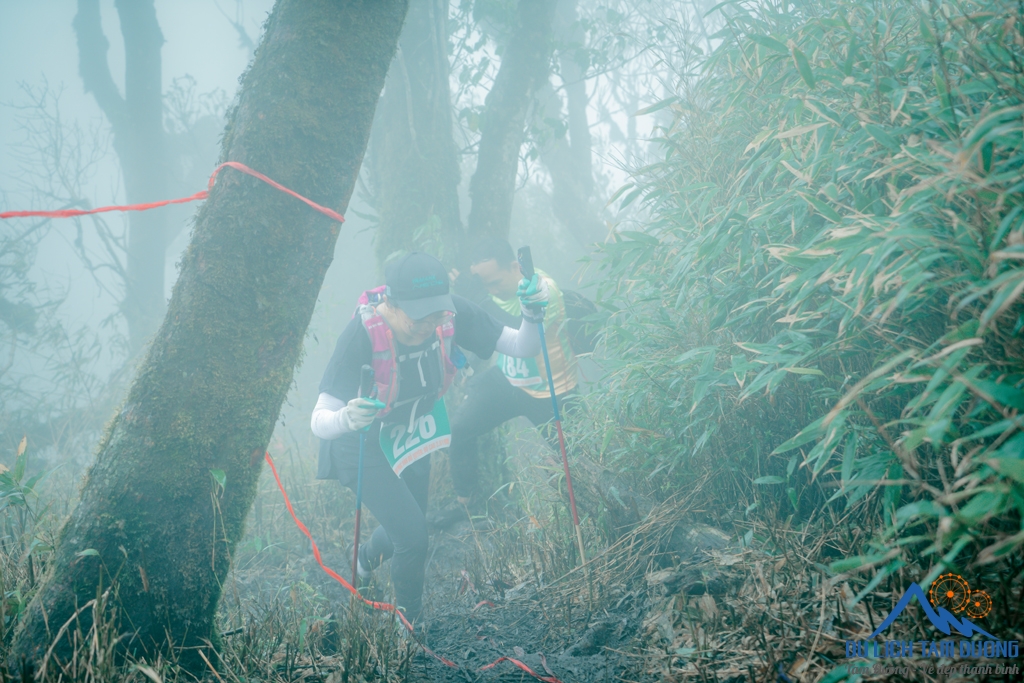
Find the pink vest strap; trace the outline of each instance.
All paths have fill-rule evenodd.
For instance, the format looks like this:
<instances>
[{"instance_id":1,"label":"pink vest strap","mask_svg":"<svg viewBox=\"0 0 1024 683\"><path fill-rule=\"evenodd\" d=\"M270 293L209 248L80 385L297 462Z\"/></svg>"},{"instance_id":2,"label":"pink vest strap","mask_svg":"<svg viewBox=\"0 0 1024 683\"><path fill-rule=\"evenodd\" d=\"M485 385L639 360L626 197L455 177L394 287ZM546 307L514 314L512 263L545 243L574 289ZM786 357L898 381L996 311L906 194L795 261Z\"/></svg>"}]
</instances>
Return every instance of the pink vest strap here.
<instances>
[{"instance_id":1,"label":"pink vest strap","mask_svg":"<svg viewBox=\"0 0 1024 683\"><path fill-rule=\"evenodd\" d=\"M399 376L397 364L397 356L393 334L383 317L378 314L375 305L381 302L385 287L382 286L362 292L358 300L359 304L353 316L358 314L371 342L372 356L371 364L373 368L377 393L377 399L385 403L385 407L377 414L382 417L390 412L399 393ZM450 321L437 328L443 376L442 385L438 394L438 399L445 394L453 382L458 369L451 360L451 353L455 329L453 322Z\"/></svg>"}]
</instances>

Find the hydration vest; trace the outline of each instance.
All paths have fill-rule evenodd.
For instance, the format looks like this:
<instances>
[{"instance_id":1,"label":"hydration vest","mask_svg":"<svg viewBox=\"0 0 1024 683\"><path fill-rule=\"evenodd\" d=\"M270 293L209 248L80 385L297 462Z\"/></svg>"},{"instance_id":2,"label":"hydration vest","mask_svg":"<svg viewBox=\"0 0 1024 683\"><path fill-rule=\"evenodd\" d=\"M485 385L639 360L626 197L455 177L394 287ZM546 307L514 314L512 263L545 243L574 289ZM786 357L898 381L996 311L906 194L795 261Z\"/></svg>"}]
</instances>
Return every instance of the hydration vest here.
<instances>
[{"instance_id":1,"label":"hydration vest","mask_svg":"<svg viewBox=\"0 0 1024 683\"><path fill-rule=\"evenodd\" d=\"M376 307L383 299L385 285L363 292L358 300L359 304L353 316L358 315L370 339L372 350L372 361L377 399L384 403L385 407L378 413L378 417L383 417L396 407L395 402L399 394L400 383L397 353L392 331L382 316L377 313ZM437 395L438 400L449 389L459 368L464 364L464 357L454 344L454 325L451 320L436 329L436 345L430 348L437 348L439 352L436 357L441 367L442 384ZM415 410L410 417L415 417ZM458 362L461 357L463 363Z\"/></svg>"}]
</instances>

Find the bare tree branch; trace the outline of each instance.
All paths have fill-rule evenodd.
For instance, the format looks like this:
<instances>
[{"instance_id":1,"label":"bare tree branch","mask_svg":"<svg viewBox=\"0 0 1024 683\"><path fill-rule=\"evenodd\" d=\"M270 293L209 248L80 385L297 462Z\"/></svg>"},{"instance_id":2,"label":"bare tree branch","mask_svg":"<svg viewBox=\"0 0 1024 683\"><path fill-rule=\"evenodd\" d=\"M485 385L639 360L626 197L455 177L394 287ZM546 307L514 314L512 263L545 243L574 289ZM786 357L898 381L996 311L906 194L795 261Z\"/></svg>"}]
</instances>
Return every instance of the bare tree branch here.
<instances>
[{"instance_id":1,"label":"bare tree branch","mask_svg":"<svg viewBox=\"0 0 1024 683\"><path fill-rule=\"evenodd\" d=\"M115 128L126 125L128 120L128 112L126 104L112 78L107 60L109 43L103 32L98 0L79 0L77 13L72 23L77 39L79 54L79 69L86 92L92 94L108 119Z\"/></svg>"}]
</instances>

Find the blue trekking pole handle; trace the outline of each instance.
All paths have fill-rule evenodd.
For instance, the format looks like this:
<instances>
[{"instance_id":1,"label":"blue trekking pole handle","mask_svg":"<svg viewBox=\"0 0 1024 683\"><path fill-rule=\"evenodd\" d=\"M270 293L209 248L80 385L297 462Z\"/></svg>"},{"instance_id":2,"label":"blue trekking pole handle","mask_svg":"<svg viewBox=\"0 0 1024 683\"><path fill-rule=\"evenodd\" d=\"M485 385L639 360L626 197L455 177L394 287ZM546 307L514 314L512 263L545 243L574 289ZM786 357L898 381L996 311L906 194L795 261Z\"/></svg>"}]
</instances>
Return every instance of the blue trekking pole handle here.
<instances>
[{"instance_id":1,"label":"blue trekking pole handle","mask_svg":"<svg viewBox=\"0 0 1024 683\"><path fill-rule=\"evenodd\" d=\"M574 494L567 456L557 397L553 381L553 375L546 342L543 321L536 323L545 366L553 409L553 415L557 431L570 505L579 548L581 565L586 563L586 557L581 529ZM519 249L517 255L521 273L528 280L532 279L535 273L530 247L524 246Z\"/></svg>"},{"instance_id":2,"label":"blue trekking pole handle","mask_svg":"<svg viewBox=\"0 0 1024 683\"><path fill-rule=\"evenodd\" d=\"M537 323L539 337L549 385L553 408L554 418L556 422L560 422L560 416L557 399L553 385L553 379L547 346L545 338L543 321ZM519 249L517 255L521 273L528 280L532 279L535 273L530 246L524 246Z\"/></svg>"},{"instance_id":3,"label":"blue trekking pole handle","mask_svg":"<svg viewBox=\"0 0 1024 683\"><path fill-rule=\"evenodd\" d=\"M358 588L358 558L362 500L362 487L365 452L366 435L365 430L360 430L359 437L359 456L358 460L356 494L354 539L353 546L352 585ZM364 364L361 369L359 393L359 397L367 397L371 394L374 380L374 370L370 365Z\"/></svg>"}]
</instances>

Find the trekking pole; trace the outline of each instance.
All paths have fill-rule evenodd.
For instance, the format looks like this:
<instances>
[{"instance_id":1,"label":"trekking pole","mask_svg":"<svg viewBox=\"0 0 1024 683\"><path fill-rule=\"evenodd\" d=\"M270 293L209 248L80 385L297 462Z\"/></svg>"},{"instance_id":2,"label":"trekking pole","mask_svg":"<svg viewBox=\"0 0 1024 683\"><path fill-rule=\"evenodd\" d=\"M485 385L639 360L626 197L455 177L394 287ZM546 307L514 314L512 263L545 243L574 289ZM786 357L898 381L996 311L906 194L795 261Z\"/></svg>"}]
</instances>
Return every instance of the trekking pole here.
<instances>
[{"instance_id":1,"label":"trekking pole","mask_svg":"<svg viewBox=\"0 0 1024 683\"><path fill-rule=\"evenodd\" d=\"M359 434L359 454L357 474L355 517L352 570L352 586L358 589L358 559L360 532L362 497L363 470L365 453L366 433L364 428ZM374 380L374 369L369 365L364 364L361 369L359 392L359 397L368 397L371 393Z\"/></svg>"},{"instance_id":2,"label":"trekking pole","mask_svg":"<svg viewBox=\"0 0 1024 683\"><path fill-rule=\"evenodd\" d=\"M586 562L586 555L580 523L575 500L562 428L558 402L553 381L553 376L545 338L543 322L538 322L537 326L546 370L555 421L570 504L580 555L580 561L583 566ZM535 274L530 247L526 246L518 249L518 260L523 277L529 280Z\"/></svg>"}]
</instances>

